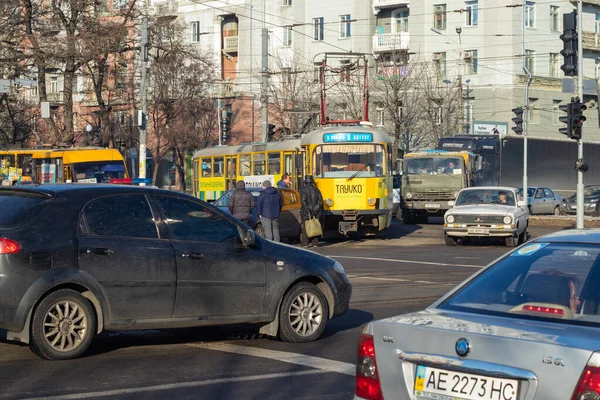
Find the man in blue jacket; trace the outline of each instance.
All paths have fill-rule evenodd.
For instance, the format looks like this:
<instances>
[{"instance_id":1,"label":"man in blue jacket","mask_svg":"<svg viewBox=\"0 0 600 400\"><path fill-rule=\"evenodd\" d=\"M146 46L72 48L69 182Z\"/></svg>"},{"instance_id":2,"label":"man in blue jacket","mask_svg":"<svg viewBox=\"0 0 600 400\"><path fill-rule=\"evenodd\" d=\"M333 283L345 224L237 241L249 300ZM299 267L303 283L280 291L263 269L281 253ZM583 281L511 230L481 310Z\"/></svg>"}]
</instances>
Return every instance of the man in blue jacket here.
<instances>
[{"instance_id":1,"label":"man in blue jacket","mask_svg":"<svg viewBox=\"0 0 600 400\"><path fill-rule=\"evenodd\" d=\"M279 219L283 205L283 200L277 189L273 187L270 180L263 181L262 190L256 202L256 206L258 214L261 220L262 227L263 227L266 239L278 242L280 241L279 227Z\"/></svg>"}]
</instances>

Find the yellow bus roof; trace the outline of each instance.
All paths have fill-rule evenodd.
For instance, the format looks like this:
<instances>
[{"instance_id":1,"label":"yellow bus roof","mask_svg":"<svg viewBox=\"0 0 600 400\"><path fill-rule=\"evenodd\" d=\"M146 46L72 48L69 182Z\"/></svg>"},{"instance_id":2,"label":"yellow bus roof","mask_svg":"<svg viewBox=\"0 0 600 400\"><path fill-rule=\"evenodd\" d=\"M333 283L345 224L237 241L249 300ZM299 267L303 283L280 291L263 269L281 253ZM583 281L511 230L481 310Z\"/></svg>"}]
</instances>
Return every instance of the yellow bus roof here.
<instances>
[{"instance_id":1,"label":"yellow bus roof","mask_svg":"<svg viewBox=\"0 0 600 400\"><path fill-rule=\"evenodd\" d=\"M117 149L99 148L92 148L89 147L85 148L77 148L54 150L49 150L43 153L34 154L33 158L37 159L50 158L63 158L63 163L102 161L123 161L123 158L121 154Z\"/></svg>"}]
</instances>

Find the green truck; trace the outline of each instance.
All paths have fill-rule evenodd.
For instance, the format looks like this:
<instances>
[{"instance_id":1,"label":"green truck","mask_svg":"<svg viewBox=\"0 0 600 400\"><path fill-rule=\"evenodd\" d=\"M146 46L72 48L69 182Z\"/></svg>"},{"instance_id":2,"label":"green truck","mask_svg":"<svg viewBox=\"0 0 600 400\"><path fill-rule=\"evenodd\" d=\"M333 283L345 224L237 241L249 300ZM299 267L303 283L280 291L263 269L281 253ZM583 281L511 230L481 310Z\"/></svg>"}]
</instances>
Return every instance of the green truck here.
<instances>
[{"instance_id":1,"label":"green truck","mask_svg":"<svg viewBox=\"0 0 600 400\"><path fill-rule=\"evenodd\" d=\"M403 165L401 202L402 218L405 224L428 223L428 216L443 216L446 210L450 209L460 190L466 187L474 186L476 171L481 169L479 156L467 151L428 150L405 154Z\"/></svg>"}]
</instances>

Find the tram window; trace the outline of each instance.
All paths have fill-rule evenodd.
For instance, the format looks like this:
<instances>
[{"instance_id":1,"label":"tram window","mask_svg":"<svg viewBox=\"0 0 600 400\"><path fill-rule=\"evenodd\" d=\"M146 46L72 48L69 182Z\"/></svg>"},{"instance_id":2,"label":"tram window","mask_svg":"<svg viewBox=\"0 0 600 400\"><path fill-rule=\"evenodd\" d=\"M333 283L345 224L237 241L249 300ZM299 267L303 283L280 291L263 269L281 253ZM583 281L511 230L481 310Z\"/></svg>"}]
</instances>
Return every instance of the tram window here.
<instances>
[{"instance_id":1,"label":"tram window","mask_svg":"<svg viewBox=\"0 0 600 400\"><path fill-rule=\"evenodd\" d=\"M265 154L254 154L254 175L265 175Z\"/></svg>"},{"instance_id":2,"label":"tram window","mask_svg":"<svg viewBox=\"0 0 600 400\"><path fill-rule=\"evenodd\" d=\"M224 161L223 157L215 157L214 160L214 171L213 176L218 177L222 177L224 174Z\"/></svg>"},{"instance_id":3,"label":"tram window","mask_svg":"<svg viewBox=\"0 0 600 400\"><path fill-rule=\"evenodd\" d=\"M243 176L250 176L251 174L251 156L249 155L244 155L240 156L240 175Z\"/></svg>"},{"instance_id":4,"label":"tram window","mask_svg":"<svg viewBox=\"0 0 600 400\"><path fill-rule=\"evenodd\" d=\"M236 158L232 158L228 159L228 177L234 179L236 178Z\"/></svg>"},{"instance_id":5,"label":"tram window","mask_svg":"<svg viewBox=\"0 0 600 400\"><path fill-rule=\"evenodd\" d=\"M293 172L292 155L290 154L285 154L284 157L284 172L288 174L291 174L295 172L294 170Z\"/></svg>"},{"instance_id":6,"label":"tram window","mask_svg":"<svg viewBox=\"0 0 600 400\"><path fill-rule=\"evenodd\" d=\"M202 176L205 177L211 177L212 175L212 160L209 158L203 158L202 161Z\"/></svg>"},{"instance_id":7,"label":"tram window","mask_svg":"<svg viewBox=\"0 0 600 400\"><path fill-rule=\"evenodd\" d=\"M268 154L268 164L269 174L280 174L281 170L280 155L279 153L272 153Z\"/></svg>"},{"instance_id":8,"label":"tram window","mask_svg":"<svg viewBox=\"0 0 600 400\"><path fill-rule=\"evenodd\" d=\"M336 178L349 177L357 174L361 177L380 177L385 176L385 164L384 147L380 145L343 145L322 145L316 148L314 155L315 162L314 175L320 177L327 177Z\"/></svg>"}]
</instances>

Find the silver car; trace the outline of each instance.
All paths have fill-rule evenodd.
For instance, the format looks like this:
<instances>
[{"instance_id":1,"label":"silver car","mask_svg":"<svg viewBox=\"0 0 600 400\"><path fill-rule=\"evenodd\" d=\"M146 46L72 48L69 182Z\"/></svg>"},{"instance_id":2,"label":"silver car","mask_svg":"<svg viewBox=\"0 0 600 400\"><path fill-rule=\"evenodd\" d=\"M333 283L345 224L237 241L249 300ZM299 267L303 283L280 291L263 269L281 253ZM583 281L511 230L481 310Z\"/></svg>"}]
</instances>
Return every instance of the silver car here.
<instances>
[{"instance_id":1,"label":"silver car","mask_svg":"<svg viewBox=\"0 0 600 400\"><path fill-rule=\"evenodd\" d=\"M549 214L560 215L564 210L563 198L550 189L545 187L528 187L527 192L527 202L530 214ZM522 196L522 188L519 188L519 192Z\"/></svg>"},{"instance_id":2,"label":"silver car","mask_svg":"<svg viewBox=\"0 0 600 400\"><path fill-rule=\"evenodd\" d=\"M527 231L529 212L517 189L506 187L471 187L460 191L452 208L445 213L444 220L444 232L446 245L452 246L456 245L458 239L462 239L463 243L467 242L473 237L482 238L497 237L504 238L507 246L512 247L524 242L527 238Z\"/></svg>"},{"instance_id":3,"label":"silver car","mask_svg":"<svg viewBox=\"0 0 600 400\"><path fill-rule=\"evenodd\" d=\"M600 399L600 230L561 231L536 239L507 254L480 271L425 310L369 323L359 339L355 399L415 400L419 399L504 400L579 400Z\"/></svg>"}]
</instances>

